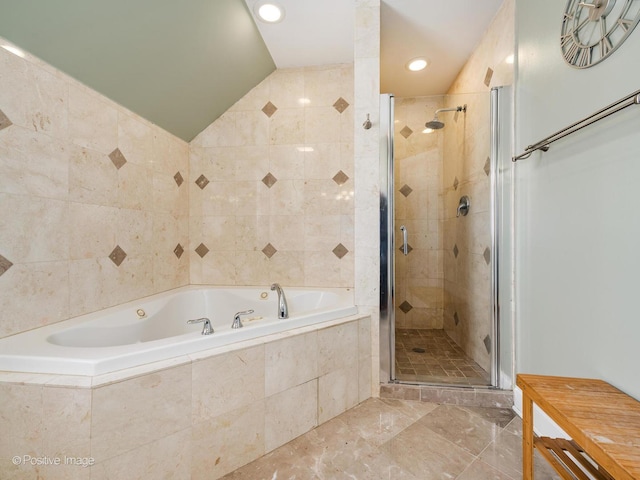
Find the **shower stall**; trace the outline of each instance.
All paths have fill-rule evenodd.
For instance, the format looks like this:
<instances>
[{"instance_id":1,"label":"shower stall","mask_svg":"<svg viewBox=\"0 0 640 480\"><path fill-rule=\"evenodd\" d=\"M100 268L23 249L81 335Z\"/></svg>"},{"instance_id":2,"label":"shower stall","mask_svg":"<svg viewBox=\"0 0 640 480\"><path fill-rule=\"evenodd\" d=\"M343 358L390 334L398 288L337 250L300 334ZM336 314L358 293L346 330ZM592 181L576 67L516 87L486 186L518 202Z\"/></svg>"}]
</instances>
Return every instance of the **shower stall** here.
<instances>
[{"instance_id":1,"label":"shower stall","mask_svg":"<svg viewBox=\"0 0 640 480\"><path fill-rule=\"evenodd\" d=\"M510 305L510 236L504 234L509 222L511 200L510 155L510 88L500 87L489 92L406 98L383 95L381 99L381 295L380 299L381 381L387 382L509 388L512 376L511 317L506 310L501 322L500 305Z\"/></svg>"}]
</instances>

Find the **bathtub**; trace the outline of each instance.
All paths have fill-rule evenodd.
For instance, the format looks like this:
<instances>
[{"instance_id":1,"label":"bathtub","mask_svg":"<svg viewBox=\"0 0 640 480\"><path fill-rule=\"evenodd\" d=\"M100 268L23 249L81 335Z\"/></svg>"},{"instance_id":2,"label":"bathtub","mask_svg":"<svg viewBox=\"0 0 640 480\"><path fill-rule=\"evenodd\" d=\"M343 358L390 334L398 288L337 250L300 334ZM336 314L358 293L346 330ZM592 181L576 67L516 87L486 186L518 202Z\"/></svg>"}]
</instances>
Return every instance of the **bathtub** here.
<instances>
[{"instance_id":1,"label":"bathtub","mask_svg":"<svg viewBox=\"0 0 640 480\"><path fill-rule=\"evenodd\" d=\"M188 286L15 335L0 340L0 371L93 376L206 350L357 314L351 289L284 288L289 308L289 319L277 319L277 294L266 287L220 287ZM187 324L188 319L209 318L214 331L211 335L202 335L203 324ZM253 313L242 316L243 328L231 329L235 313L253 309Z\"/></svg>"}]
</instances>

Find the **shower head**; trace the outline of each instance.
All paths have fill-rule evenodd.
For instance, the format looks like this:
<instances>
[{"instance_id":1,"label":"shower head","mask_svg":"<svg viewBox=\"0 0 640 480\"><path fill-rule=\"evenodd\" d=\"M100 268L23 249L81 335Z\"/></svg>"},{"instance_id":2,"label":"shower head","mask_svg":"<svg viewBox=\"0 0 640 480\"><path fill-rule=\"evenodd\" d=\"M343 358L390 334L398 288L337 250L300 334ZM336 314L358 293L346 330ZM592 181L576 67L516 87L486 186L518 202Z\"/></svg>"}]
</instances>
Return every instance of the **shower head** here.
<instances>
[{"instance_id":1,"label":"shower head","mask_svg":"<svg viewBox=\"0 0 640 480\"><path fill-rule=\"evenodd\" d=\"M443 128L445 124L442 122L438 120L437 115L436 115L433 120L426 123L424 127L434 130L442 129Z\"/></svg>"},{"instance_id":2,"label":"shower head","mask_svg":"<svg viewBox=\"0 0 640 480\"><path fill-rule=\"evenodd\" d=\"M438 119L438 114L442 112L446 112L453 111L458 112L463 111L461 112L466 112L467 106L466 104L463 106L459 106L452 108L445 108L436 110L433 120L426 123L425 126L426 128L434 130L442 129L446 125Z\"/></svg>"}]
</instances>

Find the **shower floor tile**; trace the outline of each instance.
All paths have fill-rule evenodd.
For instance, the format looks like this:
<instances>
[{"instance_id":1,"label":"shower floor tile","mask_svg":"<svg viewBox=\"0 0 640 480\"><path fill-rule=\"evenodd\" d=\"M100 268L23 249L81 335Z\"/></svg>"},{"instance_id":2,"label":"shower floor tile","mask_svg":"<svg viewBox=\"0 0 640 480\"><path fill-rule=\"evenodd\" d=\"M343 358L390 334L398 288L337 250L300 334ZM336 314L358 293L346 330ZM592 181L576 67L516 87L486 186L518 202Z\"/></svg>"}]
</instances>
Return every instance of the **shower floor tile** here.
<instances>
[{"instance_id":1,"label":"shower floor tile","mask_svg":"<svg viewBox=\"0 0 640 480\"><path fill-rule=\"evenodd\" d=\"M396 354L395 362L396 370L396 380L411 382L463 385L490 385L490 375L468 356L464 352L443 330L427 329L396 329L396 338L395 342Z\"/></svg>"}]
</instances>

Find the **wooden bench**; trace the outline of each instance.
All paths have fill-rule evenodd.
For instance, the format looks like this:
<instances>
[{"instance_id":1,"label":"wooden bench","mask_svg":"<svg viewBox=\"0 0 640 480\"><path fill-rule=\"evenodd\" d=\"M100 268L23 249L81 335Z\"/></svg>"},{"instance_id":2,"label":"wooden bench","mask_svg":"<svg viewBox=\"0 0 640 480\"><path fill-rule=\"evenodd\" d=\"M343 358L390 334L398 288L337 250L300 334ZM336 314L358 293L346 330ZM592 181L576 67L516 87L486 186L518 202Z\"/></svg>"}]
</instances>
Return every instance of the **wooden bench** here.
<instances>
[{"instance_id":1,"label":"wooden bench","mask_svg":"<svg viewBox=\"0 0 640 480\"><path fill-rule=\"evenodd\" d=\"M640 402L602 380L518 374L516 384L523 392L523 480L534 479L533 459L534 447L546 458L564 480L590 480L585 471L598 480L640 480ZM570 436L572 440L533 436L533 402Z\"/></svg>"}]
</instances>

